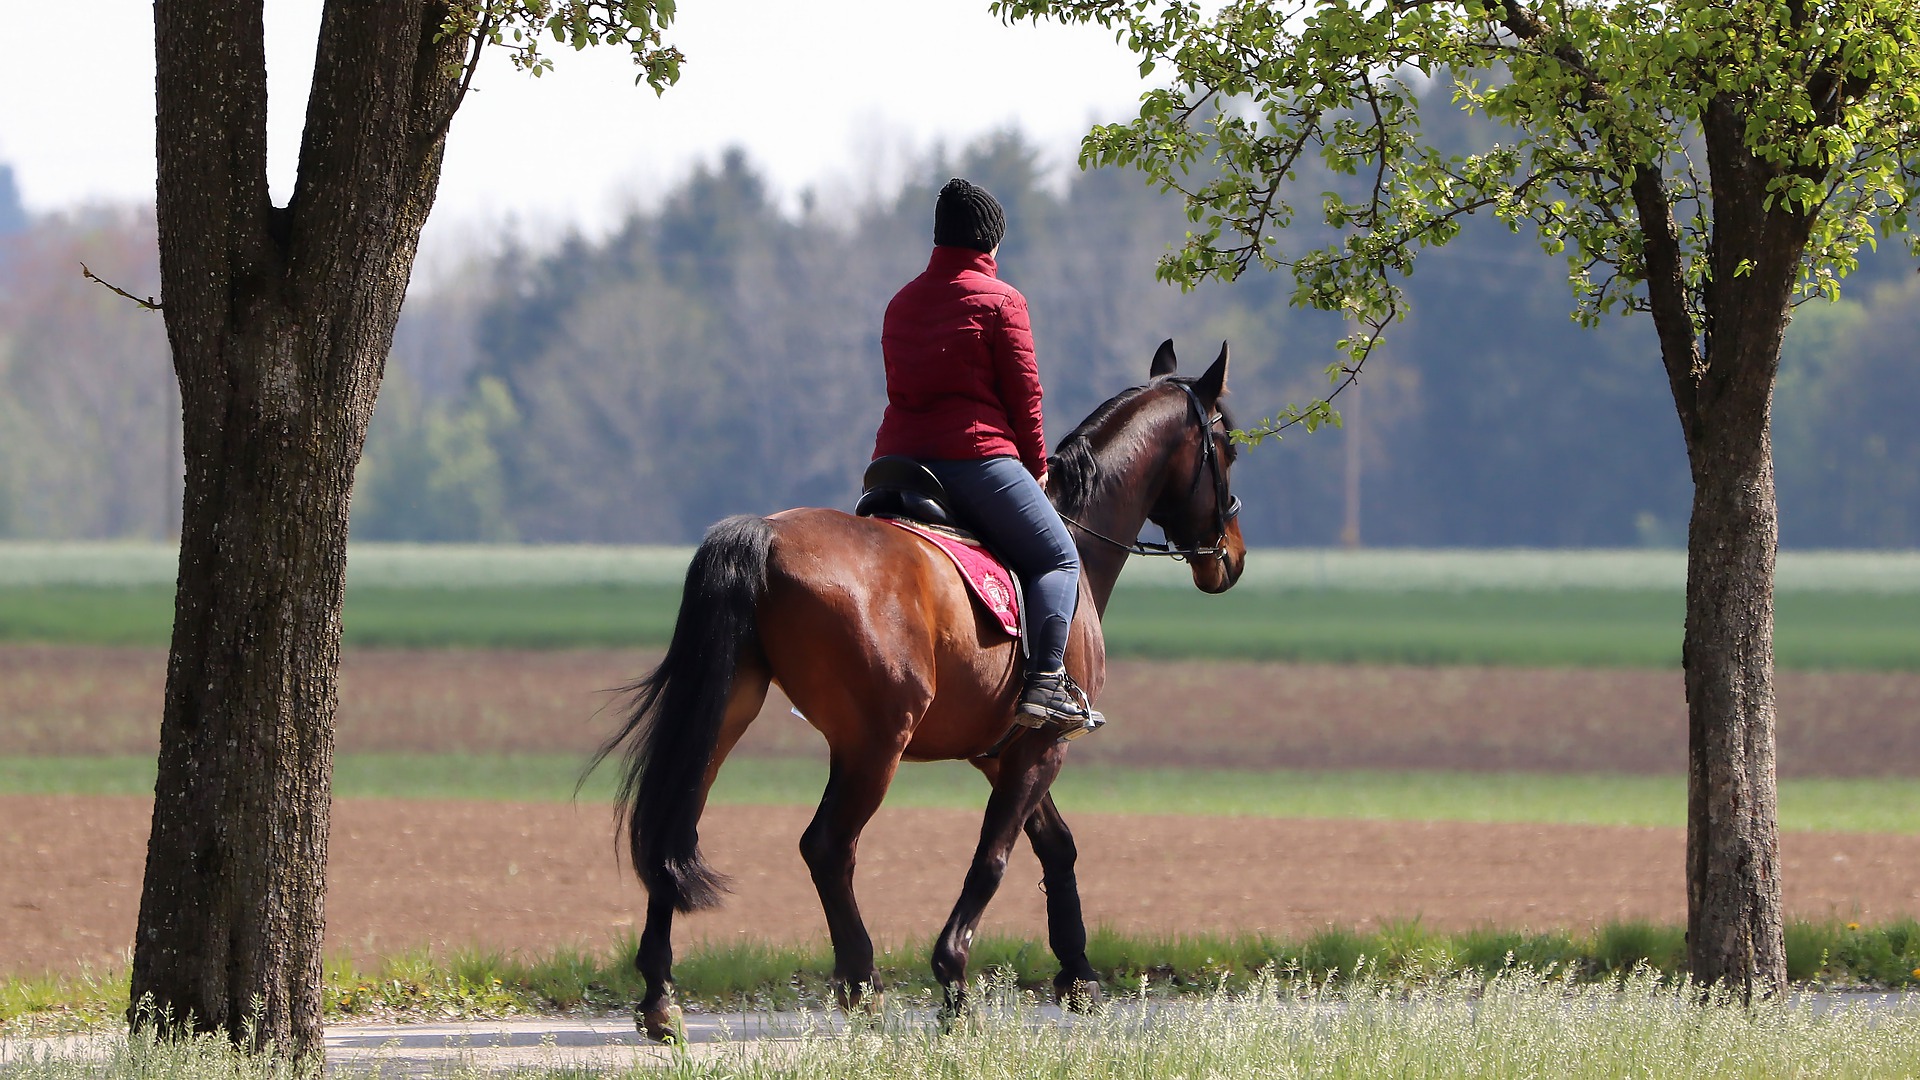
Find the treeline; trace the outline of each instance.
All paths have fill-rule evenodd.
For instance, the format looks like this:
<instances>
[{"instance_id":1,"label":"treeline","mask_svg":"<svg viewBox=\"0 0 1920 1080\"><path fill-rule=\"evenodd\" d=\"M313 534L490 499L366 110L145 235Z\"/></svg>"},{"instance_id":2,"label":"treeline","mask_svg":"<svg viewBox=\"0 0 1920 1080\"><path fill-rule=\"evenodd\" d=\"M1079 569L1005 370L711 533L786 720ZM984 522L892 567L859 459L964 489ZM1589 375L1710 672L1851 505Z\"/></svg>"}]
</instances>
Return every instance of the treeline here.
<instances>
[{"instance_id":1,"label":"treeline","mask_svg":"<svg viewBox=\"0 0 1920 1080\"><path fill-rule=\"evenodd\" d=\"M605 238L509 238L408 301L355 493L355 535L361 539L688 542L725 513L852 503L883 403L878 323L889 295L926 263L934 192L949 175L966 175L995 191L1009 211L1001 273L1030 297L1054 439L1110 394L1141 380L1156 343L1171 336L1195 370L1231 340L1233 408L1243 424L1320 394L1341 326L1331 316L1289 308L1285 276L1260 274L1185 295L1152 280L1153 261L1186 227L1177 203L1122 171L1076 172L1050 184L1039 150L1011 131L917 163L901 187L829 209L811 197L787 212L741 152L696 170ZM1342 535L1348 443L1358 448L1363 543L1426 546L1676 545L1683 539L1690 492L1682 445L1649 325L1630 318L1587 332L1572 324L1560 262L1490 221L1475 221L1449 248L1424 256L1410 285L1413 312L1371 362L1350 429L1289 437L1245 454L1234 477L1251 543L1333 545ZM177 406L160 318L80 278L80 263L140 297L157 290L150 216L118 211L29 220L1 211L0 297L0 535L22 537L167 536L178 517ZM1798 547L1909 547L1920 543L1920 413L1920 281L1895 243L1850 279L1846 301L1803 307L1791 334L1775 410L1783 542Z\"/></svg>"}]
</instances>

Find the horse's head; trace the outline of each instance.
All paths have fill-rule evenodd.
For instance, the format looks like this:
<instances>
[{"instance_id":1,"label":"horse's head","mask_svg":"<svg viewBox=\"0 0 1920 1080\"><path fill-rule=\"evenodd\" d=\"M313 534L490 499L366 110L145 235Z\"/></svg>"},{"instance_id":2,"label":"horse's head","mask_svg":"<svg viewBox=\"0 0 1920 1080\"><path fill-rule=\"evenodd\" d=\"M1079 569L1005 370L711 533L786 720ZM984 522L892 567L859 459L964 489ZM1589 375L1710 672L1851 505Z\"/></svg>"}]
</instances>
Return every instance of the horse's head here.
<instances>
[{"instance_id":1,"label":"horse's head","mask_svg":"<svg viewBox=\"0 0 1920 1080\"><path fill-rule=\"evenodd\" d=\"M1229 352L1224 345L1216 362L1200 378L1180 378L1171 340L1161 345L1152 362L1149 383L1124 390L1103 404L1061 442L1052 460L1049 495L1078 538L1085 567L1099 580L1094 594L1102 603L1128 554L1174 556L1189 560L1196 585L1206 592L1221 592L1234 585L1244 568L1245 548L1237 522L1238 502L1230 493L1229 472L1237 452L1227 435L1233 425L1223 412ZM1153 544L1134 539L1147 520L1161 526L1168 543Z\"/></svg>"},{"instance_id":2,"label":"horse's head","mask_svg":"<svg viewBox=\"0 0 1920 1080\"><path fill-rule=\"evenodd\" d=\"M1224 342L1215 362L1199 378L1187 379L1176 376L1177 361L1171 339L1161 344L1151 364L1149 392L1179 399L1185 416L1160 494L1148 512L1148 519L1161 527L1171 548L1185 553L1197 587L1211 594L1231 588L1244 569L1245 547L1238 523L1239 500L1231 494L1229 472L1238 452L1228 435L1233 426L1223 406L1230 350Z\"/></svg>"}]
</instances>

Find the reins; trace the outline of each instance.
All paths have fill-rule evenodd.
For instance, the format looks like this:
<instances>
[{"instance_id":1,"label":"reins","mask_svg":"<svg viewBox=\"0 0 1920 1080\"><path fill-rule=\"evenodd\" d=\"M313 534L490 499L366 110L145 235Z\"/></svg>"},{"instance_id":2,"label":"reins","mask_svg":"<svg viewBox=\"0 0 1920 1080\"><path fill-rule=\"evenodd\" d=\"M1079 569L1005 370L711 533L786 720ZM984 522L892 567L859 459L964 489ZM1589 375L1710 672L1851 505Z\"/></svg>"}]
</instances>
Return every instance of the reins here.
<instances>
[{"instance_id":1,"label":"reins","mask_svg":"<svg viewBox=\"0 0 1920 1080\"><path fill-rule=\"evenodd\" d=\"M1190 491L1196 489L1203 473L1210 473L1214 483L1216 499L1215 508L1216 539L1213 546L1180 547L1170 541L1159 543L1137 539L1128 543L1110 537L1065 514L1060 515L1065 523L1130 555L1171 558L1181 561L1204 557L1217 557L1228 553L1225 545L1227 525L1238 516L1241 506L1239 498L1228 493L1227 479L1218 462L1211 427L1223 419L1219 413L1208 414L1191 385L1185 382L1175 382L1187 395L1191 413L1198 422L1201 433L1201 462L1190 484Z\"/></svg>"}]
</instances>

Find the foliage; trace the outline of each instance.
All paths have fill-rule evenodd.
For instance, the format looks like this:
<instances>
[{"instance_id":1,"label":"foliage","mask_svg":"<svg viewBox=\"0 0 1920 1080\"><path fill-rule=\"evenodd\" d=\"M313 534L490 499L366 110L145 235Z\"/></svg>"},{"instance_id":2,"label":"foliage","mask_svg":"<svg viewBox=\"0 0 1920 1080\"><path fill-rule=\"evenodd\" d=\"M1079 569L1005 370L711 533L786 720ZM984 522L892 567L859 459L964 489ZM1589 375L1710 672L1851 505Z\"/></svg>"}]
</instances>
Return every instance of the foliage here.
<instances>
[{"instance_id":1,"label":"foliage","mask_svg":"<svg viewBox=\"0 0 1920 1080\"><path fill-rule=\"evenodd\" d=\"M514 66L537 77L552 69L553 61L541 51L545 37L578 51L595 45L626 46L639 70L635 84L644 82L659 93L678 80L684 56L676 47L663 44L662 35L676 13L678 0L646 0L639 2L608 0L456 0L448 5L448 15L439 33L471 39L476 45L505 48ZM469 47L469 63L476 62L485 49Z\"/></svg>"},{"instance_id":2,"label":"foliage","mask_svg":"<svg viewBox=\"0 0 1920 1080\"><path fill-rule=\"evenodd\" d=\"M1136 166L1164 190L1180 192L1196 229L1159 264L1162 277L1189 286L1208 276L1234 277L1251 265L1292 270L1295 304L1345 313L1362 325L1331 377L1347 378L1404 303L1402 286L1419 250L1446 245L1481 210L1515 230L1530 229L1548 254L1565 254L1580 321L1590 324L1608 310L1651 310L1662 300L1645 283L1670 273L1686 328L1662 342L1691 341L1706 331L1712 283L1754 269L1731 258L1758 237L1758 220L1715 233L1705 132L1721 117L1766 185L1766 211L1808 220L1798 291L1831 297L1877 230L1905 231L1913 201L1920 99L1920 12L1898 0L1856 0L1816 5L1755 0L1667 3L1572 0L1535 6L1512 0L1455 0L1412 4L1231 1L1217 6L1178 0L996 0L1002 17L1095 22L1114 30L1142 59L1143 77L1165 65L1167 82L1147 92L1135 121L1096 127L1084 142L1083 164ZM1513 137L1460 154L1423 136L1421 97L1497 120ZM1324 184L1304 251L1282 245L1315 179ZM1282 414L1247 434L1256 440L1295 420L1325 420L1324 401ZM1720 184L1732 183L1735 159L1722 152Z\"/></svg>"},{"instance_id":3,"label":"foliage","mask_svg":"<svg viewBox=\"0 0 1920 1080\"><path fill-rule=\"evenodd\" d=\"M389 376L378 406L370 441L374 449L363 456L356 479L355 527L359 535L381 540L441 542L467 540L498 542L515 540L513 527L506 515L504 480L496 445L497 434L518 422L514 406L505 388L497 380L481 379L468 399L422 402L404 374Z\"/></svg>"}]
</instances>

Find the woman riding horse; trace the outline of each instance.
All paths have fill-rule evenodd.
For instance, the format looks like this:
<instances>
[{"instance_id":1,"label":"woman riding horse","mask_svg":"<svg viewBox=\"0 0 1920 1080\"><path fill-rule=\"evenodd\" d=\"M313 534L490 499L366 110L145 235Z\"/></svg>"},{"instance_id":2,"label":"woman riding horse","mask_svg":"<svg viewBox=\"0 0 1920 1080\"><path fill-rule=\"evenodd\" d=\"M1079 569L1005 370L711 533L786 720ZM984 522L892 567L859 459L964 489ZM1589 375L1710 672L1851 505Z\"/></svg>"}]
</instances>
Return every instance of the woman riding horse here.
<instances>
[{"instance_id":1,"label":"woman riding horse","mask_svg":"<svg viewBox=\"0 0 1920 1080\"><path fill-rule=\"evenodd\" d=\"M618 807L625 820L633 866L650 894L635 965L647 984L635 1021L653 1039L675 1039L678 1023L671 989L673 915L718 905L726 883L699 851L698 822L717 771L757 714L773 681L829 743L827 790L799 843L824 909L835 957L833 980L842 1007L875 1006L880 983L853 889L856 845L902 760L968 760L992 785L974 859L931 957L949 1011L964 1004L967 961L979 919L1000 882L1012 844L1024 830L1042 867L1051 947L1061 965L1054 987L1064 1001L1085 1002L1097 993L1076 881L1074 840L1048 792L1070 744L1058 730L1016 724L1025 683L1018 642L972 596L949 559L928 540L887 523L826 508L730 518L711 528L690 563L673 637L659 666L635 684L627 720L594 760L625 752ZM1105 654L1099 619L1130 553L1171 554L1188 559L1196 586L1213 594L1232 587L1246 557L1227 480L1234 453L1220 407L1228 366L1227 348L1198 379L1179 378L1171 340L1152 359L1149 383L1116 394L1057 446L1048 487L1053 505L1076 532L1081 573L1064 652L1064 670L1095 699L1103 683ZM1130 542L1150 520L1165 530L1166 546Z\"/></svg>"}]
</instances>

